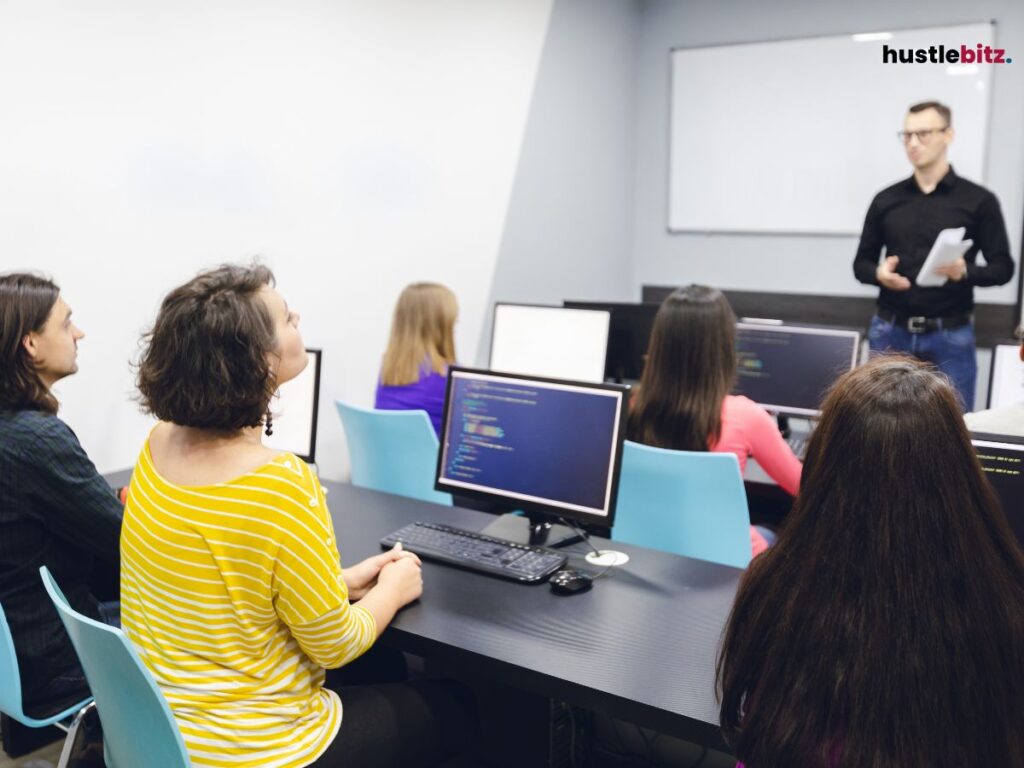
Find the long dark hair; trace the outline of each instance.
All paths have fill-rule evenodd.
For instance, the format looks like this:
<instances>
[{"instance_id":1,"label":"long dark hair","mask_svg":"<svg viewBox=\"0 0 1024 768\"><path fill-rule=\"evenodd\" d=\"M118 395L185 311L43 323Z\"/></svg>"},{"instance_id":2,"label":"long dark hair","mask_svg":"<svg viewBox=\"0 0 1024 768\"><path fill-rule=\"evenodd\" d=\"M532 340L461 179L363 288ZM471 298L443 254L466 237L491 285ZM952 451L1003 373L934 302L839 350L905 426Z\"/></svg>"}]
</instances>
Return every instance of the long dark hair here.
<instances>
[{"instance_id":1,"label":"long dark hair","mask_svg":"<svg viewBox=\"0 0 1024 768\"><path fill-rule=\"evenodd\" d=\"M722 403L733 387L736 371L735 316L727 300L720 291L705 286L691 285L675 291L664 301L655 318L646 362L639 387L634 395L626 433L630 440L652 446L676 450L705 451L720 437Z\"/></svg>"},{"instance_id":2,"label":"long dark hair","mask_svg":"<svg viewBox=\"0 0 1024 768\"><path fill-rule=\"evenodd\" d=\"M844 768L917 768L930 765L1023 766L1024 750L1024 558L976 458L950 383L925 365L904 356L881 357L839 378L828 394L805 460L800 493L776 545L753 561L743 579L725 634L717 668L723 732L739 758L754 768L785 766Z\"/></svg>"},{"instance_id":3,"label":"long dark hair","mask_svg":"<svg viewBox=\"0 0 1024 768\"><path fill-rule=\"evenodd\" d=\"M54 414L58 411L58 402L40 378L37 370L23 343L25 336L32 332L41 333L60 293L59 287L51 280L33 274L13 273L0 276L0 408L11 410L38 410Z\"/></svg>"}]
</instances>

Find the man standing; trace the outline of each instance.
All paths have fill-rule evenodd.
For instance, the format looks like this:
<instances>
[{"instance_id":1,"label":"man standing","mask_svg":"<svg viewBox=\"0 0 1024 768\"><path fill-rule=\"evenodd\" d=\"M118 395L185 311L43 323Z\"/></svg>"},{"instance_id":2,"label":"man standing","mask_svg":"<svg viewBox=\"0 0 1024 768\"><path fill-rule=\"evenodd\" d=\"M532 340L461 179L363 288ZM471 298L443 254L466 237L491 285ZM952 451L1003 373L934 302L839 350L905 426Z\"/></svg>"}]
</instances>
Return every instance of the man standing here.
<instances>
[{"instance_id":1,"label":"man standing","mask_svg":"<svg viewBox=\"0 0 1024 768\"><path fill-rule=\"evenodd\" d=\"M123 507L112 488L100 476L69 427L56 416L58 404L51 390L57 381L77 371L77 343L84 335L71 320L71 310L53 282L30 274L0 275L0 600L10 627L20 670L23 706L25 713L38 718L64 709L87 697L90 692L76 654L38 573L40 566L48 566L74 609L96 620L116 623L115 604L100 604L89 587L95 558L115 566L119 561L119 538ZM9 743L8 728L4 729L5 744Z\"/></svg>"},{"instance_id":2,"label":"man standing","mask_svg":"<svg viewBox=\"0 0 1024 768\"><path fill-rule=\"evenodd\" d=\"M949 107L930 100L910 107L900 134L914 175L879 192L869 206L854 264L854 274L860 282L880 286L877 312L870 323L869 338L870 352L901 351L933 363L954 381L964 410L973 409L977 370L973 321L973 287L1003 285L1011 279L1014 271L1005 224L996 197L988 190L955 174L946 156L954 135ZM949 279L942 287L921 287L916 284L918 273L941 229L965 227L964 238L973 240L973 246L957 262L938 268L937 273ZM985 266L975 263L979 249L984 256ZM885 259L879 259L884 245Z\"/></svg>"}]
</instances>

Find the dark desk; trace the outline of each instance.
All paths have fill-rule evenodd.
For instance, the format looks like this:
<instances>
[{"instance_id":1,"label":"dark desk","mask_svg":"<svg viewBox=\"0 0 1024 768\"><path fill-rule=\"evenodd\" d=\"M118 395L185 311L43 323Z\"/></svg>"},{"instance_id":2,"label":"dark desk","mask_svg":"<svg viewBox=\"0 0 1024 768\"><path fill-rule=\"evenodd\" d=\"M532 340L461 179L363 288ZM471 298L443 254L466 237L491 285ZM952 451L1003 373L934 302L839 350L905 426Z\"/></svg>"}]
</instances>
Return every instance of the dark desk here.
<instances>
[{"instance_id":1,"label":"dark desk","mask_svg":"<svg viewBox=\"0 0 1024 768\"><path fill-rule=\"evenodd\" d=\"M425 561L423 599L401 611L380 642L442 663L471 678L477 676L613 716L712 747L721 747L714 687L714 667L719 640L742 572L736 569L615 542L612 546L629 554L631 562L596 581L592 591L567 597L555 596L546 585L523 585ZM353 487L349 484L324 481L343 561L351 564L380 551L379 539L412 520L436 521L478 531L495 519L486 513L428 503ZM583 561L584 544L568 548L571 565L598 571ZM126 484L128 472L107 477L113 485ZM604 539L594 539L599 549L609 545Z\"/></svg>"},{"instance_id":2,"label":"dark desk","mask_svg":"<svg viewBox=\"0 0 1024 768\"><path fill-rule=\"evenodd\" d=\"M425 593L419 602L403 610L382 637L383 642L411 653L450 662L469 675L481 674L495 680L711 746L719 745L718 712L714 694L714 667L720 635L732 603L741 570L616 543L614 547L630 554L631 562L598 580L591 591L567 597L555 596L547 585L527 586L428 562L424 567ZM379 551L379 538L413 520L442 522L477 531L495 519L483 513L431 504L324 481L344 562L355 562ZM568 549L571 564L595 571L581 559L587 548L579 545ZM595 540L599 549L607 542Z\"/></svg>"}]
</instances>

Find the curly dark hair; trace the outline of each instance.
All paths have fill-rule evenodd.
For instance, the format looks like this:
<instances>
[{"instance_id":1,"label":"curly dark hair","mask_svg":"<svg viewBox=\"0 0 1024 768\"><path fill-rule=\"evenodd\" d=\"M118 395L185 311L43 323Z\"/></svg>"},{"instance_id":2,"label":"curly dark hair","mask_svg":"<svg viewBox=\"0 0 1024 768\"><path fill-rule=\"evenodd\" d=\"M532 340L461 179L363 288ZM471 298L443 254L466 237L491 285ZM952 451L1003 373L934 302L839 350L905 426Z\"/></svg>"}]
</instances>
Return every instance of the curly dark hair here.
<instances>
[{"instance_id":1,"label":"curly dark hair","mask_svg":"<svg viewBox=\"0 0 1024 768\"><path fill-rule=\"evenodd\" d=\"M34 364L22 342L26 335L32 332L41 333L59 296L60 289L54 282L41 276L25 273L14 273L0 276L0 408L11 410L38 410L56 415L58 408L57 400L41 380Z\"/></svg>"},{"instance_id":2,"label":"curly dark hair","mask_svg":"<svg viewBox=\"0 0 1024 768\"><path fill-rule=\"evenodd\" d=\"M274 324L268 309L257 294L263 287L275 285L272 271L263 265L242 266L227 264L202 273L169 293L163 301L152 331L142 337L143 352L137 367L137 384L143 409L161 420L184 426L223 431L261 426L277 386L267 357L276 347Z\"/></svg>"}]
</instances>

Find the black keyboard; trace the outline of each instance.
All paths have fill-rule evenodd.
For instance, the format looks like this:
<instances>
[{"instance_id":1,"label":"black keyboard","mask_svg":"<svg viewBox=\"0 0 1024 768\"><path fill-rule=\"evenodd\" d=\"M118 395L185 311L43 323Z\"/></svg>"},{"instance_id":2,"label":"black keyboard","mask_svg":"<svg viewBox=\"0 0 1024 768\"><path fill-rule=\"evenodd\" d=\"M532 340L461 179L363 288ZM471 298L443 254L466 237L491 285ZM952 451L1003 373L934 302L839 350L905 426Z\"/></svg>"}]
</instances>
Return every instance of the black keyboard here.
<instances>
[{"instance_id":1,"label":"black keyboard","mask_svg":"<svg viewBox=\"0 0 1024 768\"><path fill-rule=\"evenodd\" d=\"M401 541L403 548L425 558L513 580L532 583L541 581L566 563L568 556L548 549L520 544L439 524L417 522L406 526L383 538L380 543L385 550Z\"/></svg>"},{"instance_id":2,"label":"black keyboard","mask_svg":"<svg viewBox=\"0 0 1024 768\"><path fill-rule=\"evenodd\" d=\"M798 434L791 434L786 440L794 454L802 461L805 457L807 448L810 438L810 433L800 433Z\"/></svg>"}]
</instances>

